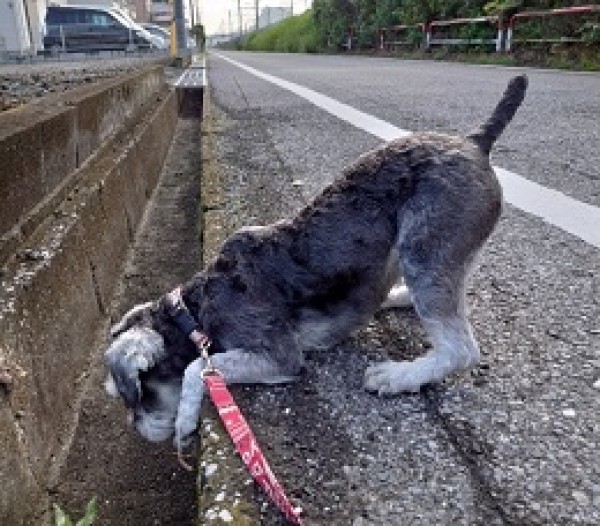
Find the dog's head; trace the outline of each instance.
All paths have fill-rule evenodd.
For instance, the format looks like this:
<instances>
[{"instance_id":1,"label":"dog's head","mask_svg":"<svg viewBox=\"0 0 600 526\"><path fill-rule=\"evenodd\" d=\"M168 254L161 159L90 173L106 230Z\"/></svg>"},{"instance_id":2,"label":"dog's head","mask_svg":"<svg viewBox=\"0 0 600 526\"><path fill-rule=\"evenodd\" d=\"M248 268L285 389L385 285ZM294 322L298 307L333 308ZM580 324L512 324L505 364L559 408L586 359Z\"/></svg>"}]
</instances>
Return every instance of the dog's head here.
<instances>
[{"instance_id":1,"label":"dog's head","mask_svg":"<svg viewBox=\"0 0 600 526\"><path fill-rule=\"evenodd\" d=\"M105 385L107 392L113 396L120 396L130 411L130 423L147 440L158 442L168 439L174 433L174 425L181 394L181 377L169 373L169 369L161 363L166 356L164 341L161 335L147 324L147 310L152 307L148 304L134 308L111 330L113 339L105 355L106 362L109 372Z\"/></svg>"}]
</instances>

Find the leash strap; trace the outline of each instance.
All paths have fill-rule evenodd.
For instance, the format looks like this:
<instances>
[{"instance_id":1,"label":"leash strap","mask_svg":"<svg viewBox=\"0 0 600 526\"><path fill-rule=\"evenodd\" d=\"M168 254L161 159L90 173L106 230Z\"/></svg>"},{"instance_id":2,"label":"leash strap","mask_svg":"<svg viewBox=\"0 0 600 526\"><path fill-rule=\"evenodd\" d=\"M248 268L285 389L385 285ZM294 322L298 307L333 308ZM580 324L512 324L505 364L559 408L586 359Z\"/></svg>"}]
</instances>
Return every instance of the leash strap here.
<instances>
[{"instance_id":1,"label":"leash strap","mask_svg":"<svg viewBox=\"0 0 600 526\"><path fill-rule=\"evenodd\" d=\"M288 499L281 485L274 475L259 446L253 433L226 386L224 379L216 373L204 376L204 381L209 391L210 397L218 412L221 419L237 450L248 470L255 480L259 484L270 499L280 510L291 524L301 526L302 522L299 516L299 511L294 508Z\"/></svg>"},{"instance_id":2,"label":"leash strap","mask_svg":"<svg viewBox=\"0 0 600 526\"><path fill-rule=\"evenodd\" d=\"M205 361L205 368L202 372L203 380L209 392L210 397L238 453L252 476L292 525L302 526L302 522L297 511L286 496L282 487L276 478L258 445L255 437L229 391L221 374L211 366L208 350L211 344L209 337L199 329L199 325L190 313L182 299L181 287L178 287L167 295L169 314L177 325L195 344Z\"/></svg>"}]
</instances>

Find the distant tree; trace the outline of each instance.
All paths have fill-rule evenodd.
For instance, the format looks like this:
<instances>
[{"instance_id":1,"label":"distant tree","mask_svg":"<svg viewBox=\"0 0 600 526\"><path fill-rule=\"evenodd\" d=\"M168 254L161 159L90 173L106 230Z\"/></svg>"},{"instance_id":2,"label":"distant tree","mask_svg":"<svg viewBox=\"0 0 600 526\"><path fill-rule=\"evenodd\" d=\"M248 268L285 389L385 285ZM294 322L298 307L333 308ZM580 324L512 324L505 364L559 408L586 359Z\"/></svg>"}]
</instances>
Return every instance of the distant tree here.
<instances>
[{"instance_id":1,"label":"distant tree","mask_svg":"<svg viewBox=\"0 0 600 526\"><path fill-rule=\"evenodd\" d=\"M313 5L313 14L317 31L318 40L321 46L329 48L335 48L341 45L344 41L350 27L354 26L357 16L357 6L350 0L314 0Z\"/></svg>"},{"instance_id":2,"label":"distant tree","mask_svg":"<svg viewBox=\"0 0 600 526\"><path fill-rule=\"evenodd\" d=\"M400 16L401 7L404 2L403 0L380 0L376 2L376 7L374 17L374 22L377 29L402 23Z\"/></svg>"},{"instance_id":3,"label":"distant tree","mask_svg":"<svg viewBox=\"0 0 600 526\"><path fill-rule=\"evenodd\" d=\"M374 35L376 28L376 22L377 0L357 0L357 18L353 26L353 31L354 35L357 39L359 47L363 47L371 45L374 39Z\"/></svg>"},{"instance_id":4,"label":"distant tree","mask_svg":"<svg viewBox=\"0 0 600 526\"><path fill-rule=\"evenodd\" d=\"M411 24L422 23L427 23L437 19L448 19L460 17L471 17L480 15L485 1L479 0L403 0L399 9L398 14L403 23Z\"/></svg>"}]
</instances>

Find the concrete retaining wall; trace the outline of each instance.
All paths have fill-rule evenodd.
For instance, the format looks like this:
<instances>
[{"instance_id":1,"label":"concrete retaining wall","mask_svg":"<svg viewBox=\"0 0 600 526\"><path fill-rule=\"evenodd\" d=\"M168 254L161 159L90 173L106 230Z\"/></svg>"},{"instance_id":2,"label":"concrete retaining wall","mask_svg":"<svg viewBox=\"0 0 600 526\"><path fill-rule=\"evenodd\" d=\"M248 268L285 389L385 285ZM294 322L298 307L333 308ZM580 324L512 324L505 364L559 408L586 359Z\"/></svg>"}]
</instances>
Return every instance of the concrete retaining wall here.
<instances>
[{"instance_id":1,"label":"concrete retaining wall","mask_svg":"<svg viewBox=\"0 0 600 526\"><path fill-rule=\"evenodd\" d=\"M158 179L177 119L177 99L174 92L164 89L162 70L157 69L105 85L105 92L86 88L40 114L10 136L7 122L0 123L0 185L3 189L0 212L2 232L19 231L18 239L5 235L5 264L0 275L0 509L0 525L44 524L49 498L47 489L62 453L68 445L73 430L77 406L95 342L129 246L148 199ZM13 255L6 247L11 238L18 251Z\"/></svg>"},{"instance_id":2,"label":"concrete retaining wall","mask_svg":"<svg viewBox=\"0 0 600 526\"><path fill-rule=\"evenodd\" d=\"M77 171L109 136L113 134L146 105L154 104L153 97L164 83L163 67L152 67L140 73L132 74L118 80L111 80L48 97L15 111L0 114L0 241L0 265L7 259L21 240L29 235L46 212L72 188Z\"/></svg>"}]
</instances>

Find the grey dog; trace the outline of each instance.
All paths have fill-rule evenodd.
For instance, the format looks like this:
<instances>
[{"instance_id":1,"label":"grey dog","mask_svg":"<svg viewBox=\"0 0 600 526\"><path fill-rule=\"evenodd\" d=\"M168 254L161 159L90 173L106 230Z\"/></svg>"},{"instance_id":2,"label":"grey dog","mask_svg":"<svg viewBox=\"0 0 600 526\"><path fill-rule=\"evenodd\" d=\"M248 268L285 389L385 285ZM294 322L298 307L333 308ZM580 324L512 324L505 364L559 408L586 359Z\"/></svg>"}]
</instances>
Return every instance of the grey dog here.
<instances>
[{"instance_id":1,"label":"grey dog","mask_svg":"<svg viewBox=\"0 0 600 526\"><path fill-rule=\"evenodd\" d=\"M433 346L426 354L412 361L377 363L366 369L364 388L383 395L411 391L478 364L480 352L467 318L465 284L480 249L501 215L502 191L488 160L491 148L524 99L528 78L521 76L513 78L489 120L466 138L420 132L391 142L364 154L293 219L267 226L242 229L226 240L215 260L182 287L183 301L200 327L214 341L212 361L229 384L244 383L274 384L296 380L304 370L304 350L330 348L365 323L382 307L413 305ZM146 438L158 442L174 435L179 446L195 432L204 388L200 373L205 364L196 349L169 314L168 302L165 298L135 307L112 329L113 340L105 355L110 372L106 388L114 395L119 394L132 411L134 427Z\"/></svg>"}]
</instances>

